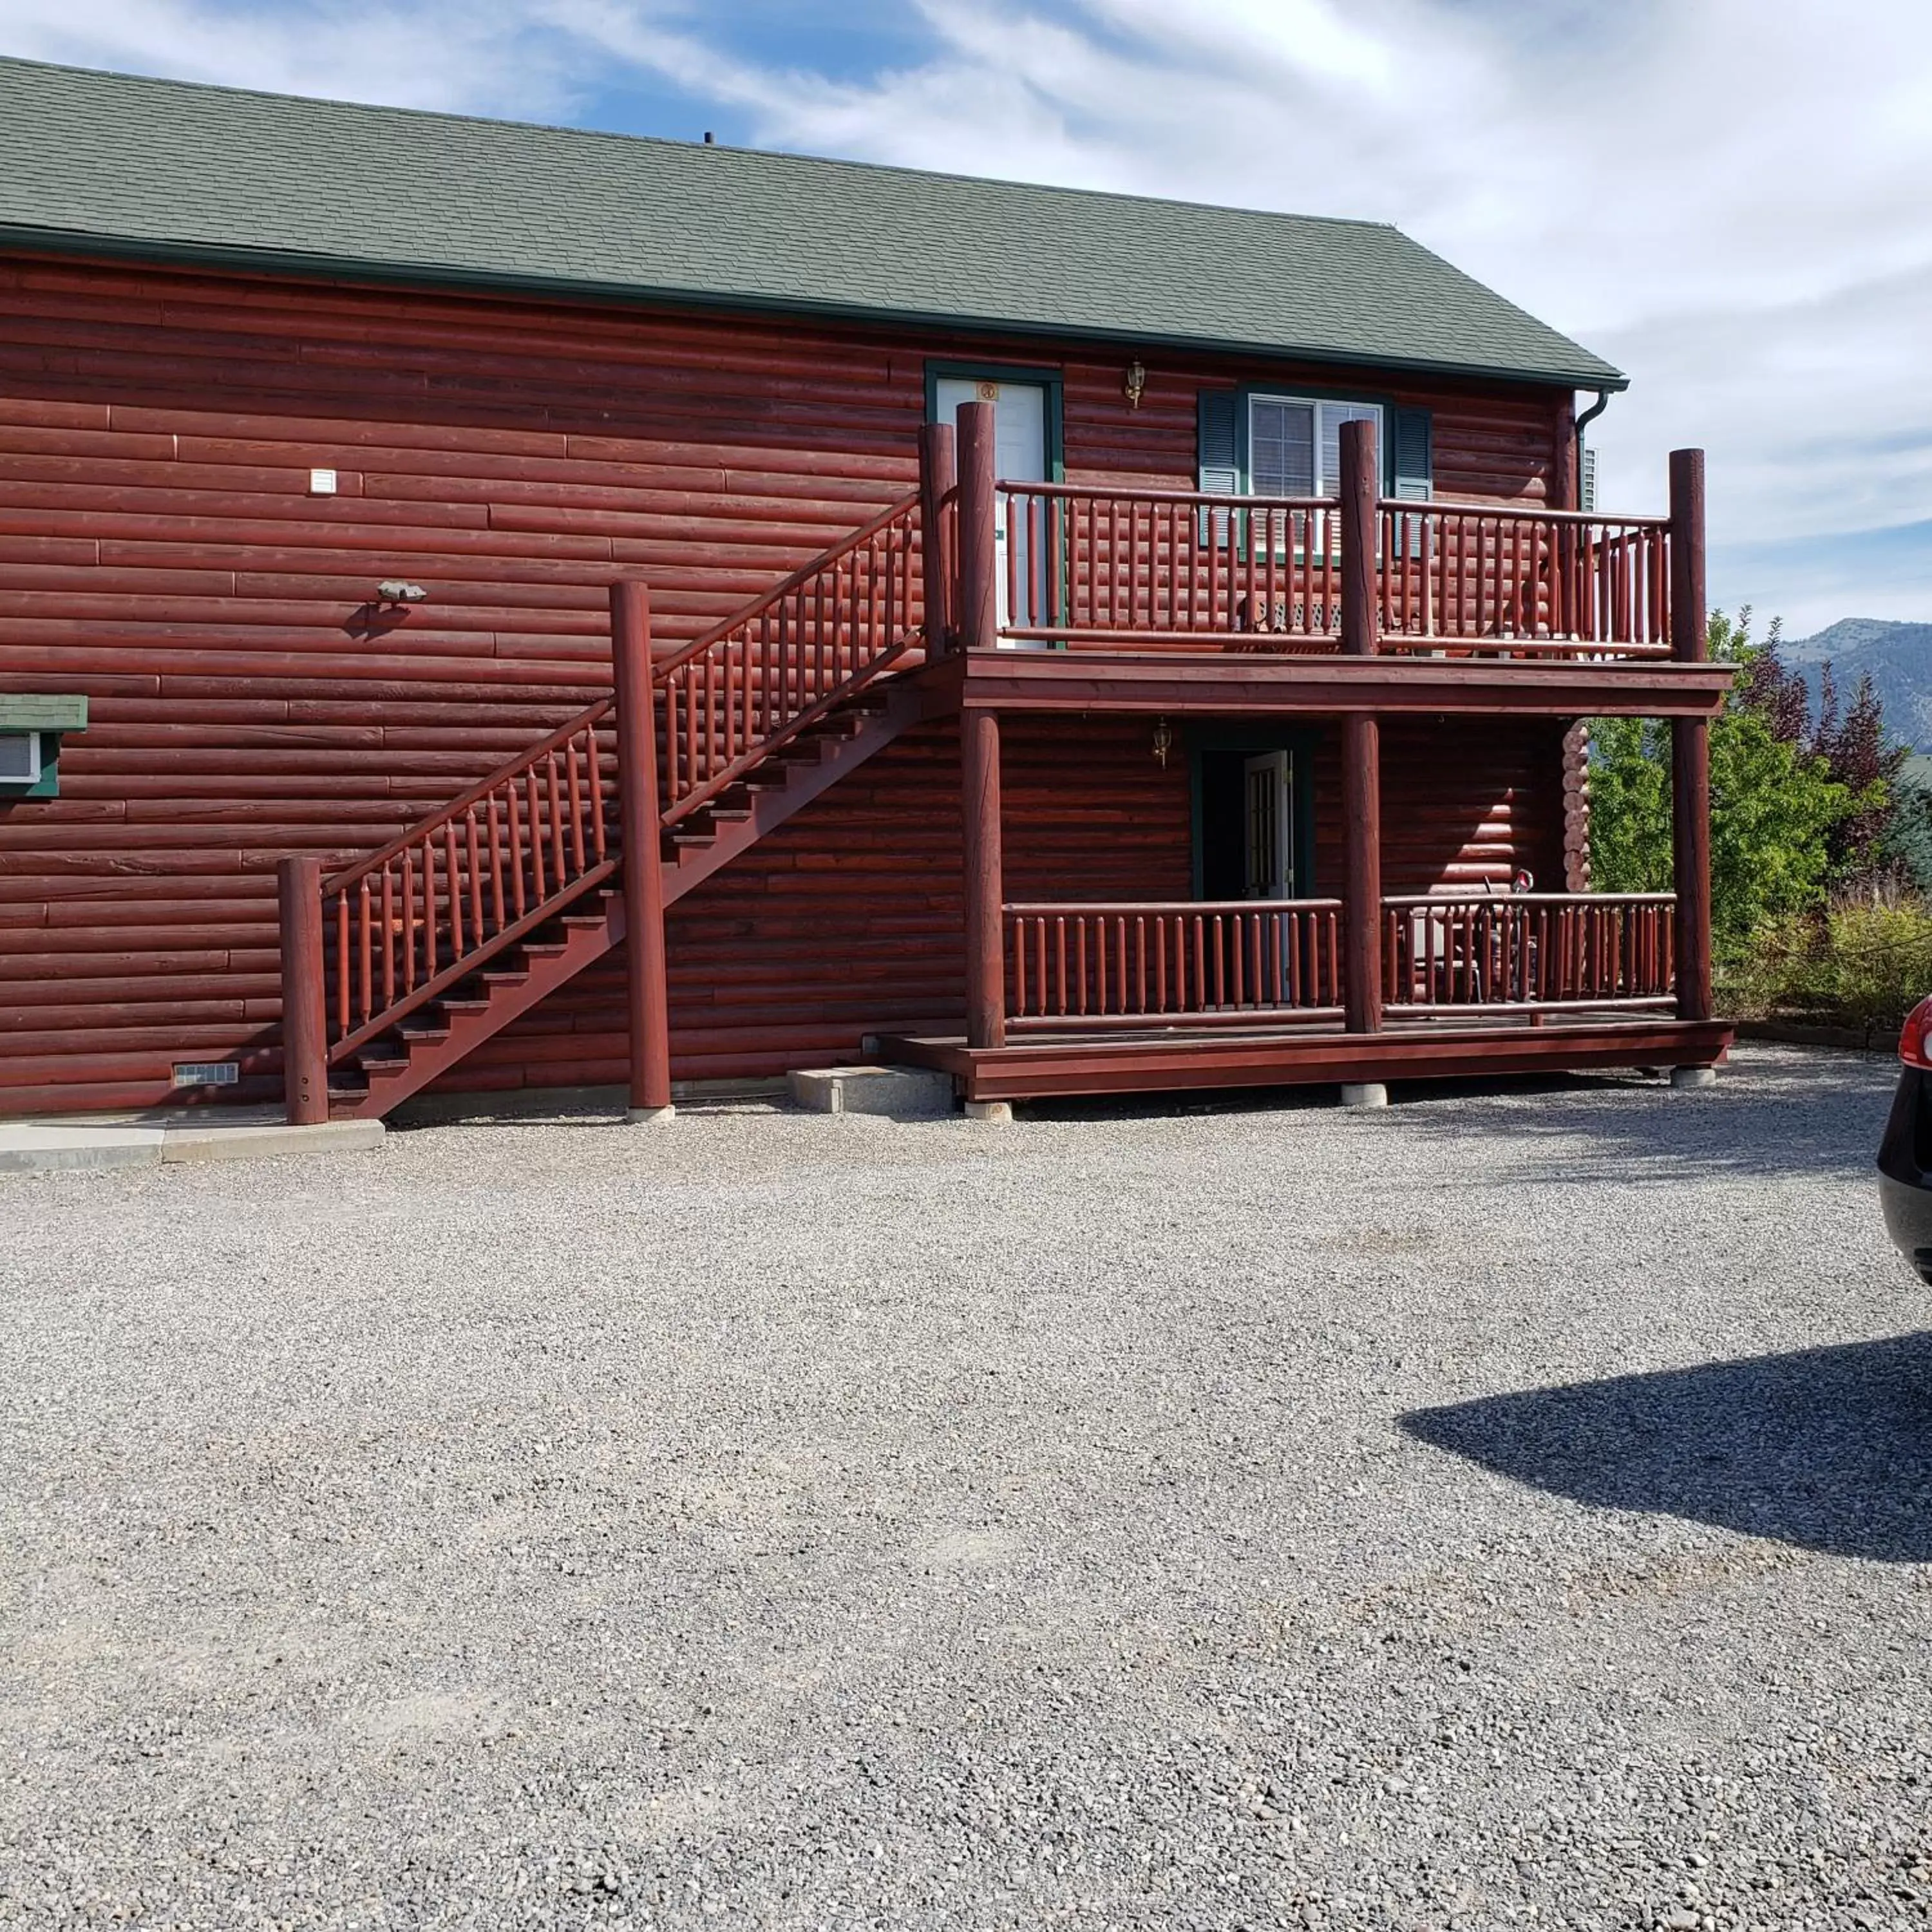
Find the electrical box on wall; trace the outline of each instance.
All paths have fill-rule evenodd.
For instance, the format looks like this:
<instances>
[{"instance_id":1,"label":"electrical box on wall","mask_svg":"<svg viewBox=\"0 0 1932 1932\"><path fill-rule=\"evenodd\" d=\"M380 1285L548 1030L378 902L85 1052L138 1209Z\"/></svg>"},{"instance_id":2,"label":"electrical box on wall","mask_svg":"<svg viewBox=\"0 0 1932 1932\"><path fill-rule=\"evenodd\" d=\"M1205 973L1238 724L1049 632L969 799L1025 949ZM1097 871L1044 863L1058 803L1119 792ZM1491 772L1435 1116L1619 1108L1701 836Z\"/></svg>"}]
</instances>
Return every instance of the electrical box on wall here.
<instances>
[{"instance_id":1,"label":"electrical box on wall","mask_svg":"<svg viewBox=\"0 0 1932 1932\"><path fill-rule=\"evenodd\" d=\"M0 693L0 806L18 799L50 798L58 795L58 754L63 735L87 729L86 696Z\"/></svg>"}]
</instances>

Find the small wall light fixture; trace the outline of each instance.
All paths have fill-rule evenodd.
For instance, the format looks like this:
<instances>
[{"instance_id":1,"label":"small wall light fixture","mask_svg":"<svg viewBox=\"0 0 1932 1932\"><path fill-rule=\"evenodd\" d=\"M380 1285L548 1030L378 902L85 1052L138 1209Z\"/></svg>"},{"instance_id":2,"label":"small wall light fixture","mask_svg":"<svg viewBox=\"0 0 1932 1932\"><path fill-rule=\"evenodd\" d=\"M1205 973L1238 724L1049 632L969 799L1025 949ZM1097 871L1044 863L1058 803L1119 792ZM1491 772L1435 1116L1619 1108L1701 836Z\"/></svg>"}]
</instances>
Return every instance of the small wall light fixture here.
<instances>
[{"instance_id":1,"label":"small wall light fixture","mask_svg":"<svg viewBox=\"0 0 1932 1932\"><path fill-rule=\"evenodd\" d=\"M1142 362L1137 358L1130 362L1124 374L1123 389L1131 410L1138 410L1146 386L1147 373Z\"/></svg>"},{"instance_id":2,"label":"small wall light fixture","mask_svg":"<svg viewBox=\"0 0 1932 1932\"><path fill-rule=\"evenodd\" d=\"M414 604L426 600L428 592L425 588L418 584L400 580L385 580L376 586L377 602L383 604Z\"/></svg>"},{"instance_id":3,"label":"small wall light fixture","mask_svg":"<svg viewBox=\"0 0 1932 1932\"><path fill-rule=\"evenodd\" d=\"M1152 742L1153 754L1156 761L1164 770L1166 766L1173 744L1173 733L1168 721L1164 716L1157 718L1154 728Z\"/></svg>"}]
</instances>

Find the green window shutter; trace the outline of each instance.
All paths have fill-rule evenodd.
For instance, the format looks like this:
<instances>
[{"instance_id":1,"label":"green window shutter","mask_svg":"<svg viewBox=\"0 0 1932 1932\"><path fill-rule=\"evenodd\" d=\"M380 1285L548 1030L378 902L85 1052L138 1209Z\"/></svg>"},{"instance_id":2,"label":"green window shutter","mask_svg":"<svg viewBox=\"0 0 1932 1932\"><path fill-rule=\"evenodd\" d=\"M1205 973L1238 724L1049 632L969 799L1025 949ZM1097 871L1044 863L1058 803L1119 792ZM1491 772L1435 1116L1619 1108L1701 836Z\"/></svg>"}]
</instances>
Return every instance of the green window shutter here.
<instances>
[{"instance_id":1,"label":"green window shutter","mask_svg":"<svg viewBox=\"0 0 1932 1932\"><path fill-rule=\"evenodd\" d=\"M1239 430L1240 392L1226 389L1202 389L1197 393L1197 488L1202 494L1239 495L1242 489ZM1200 512L1198 541L1220 548L1229 543L1231 518L1227 513L1204 510Z\"/></svg>"},{"instance_id":2,"label":"green window shutter","mask_svg":"<svg viewBox=\"0 0 1932 1932\"><path fill-rule=\"evenodd\" d=\"M1430 410L1418 408L1399 408L1394 411L1393 434L1394 470L1394 495L1397 500L1426 501L1432 496L1432 420Z\"/></svg>"},{"instance_id":3,"label":"green window shutter","mask_svg":"<svg viewBox=\"0 0 1932 1932\"><path fill-rule=\"evenodd\" d=\"M1238 392L1229 389L1204 389L1198 392L1197 420L1198 460L1198 488L1202 494L1239 494L1241 485L1238 435Z\"/></svg>"}]
</instances>

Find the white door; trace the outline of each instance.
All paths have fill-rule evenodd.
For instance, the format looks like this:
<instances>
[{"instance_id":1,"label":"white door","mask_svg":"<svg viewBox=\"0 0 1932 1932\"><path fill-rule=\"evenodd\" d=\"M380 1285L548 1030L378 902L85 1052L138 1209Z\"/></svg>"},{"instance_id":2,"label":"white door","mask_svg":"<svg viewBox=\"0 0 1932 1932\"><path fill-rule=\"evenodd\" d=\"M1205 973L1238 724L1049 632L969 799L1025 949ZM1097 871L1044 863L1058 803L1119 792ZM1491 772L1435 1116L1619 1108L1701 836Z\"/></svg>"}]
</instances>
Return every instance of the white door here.
<instances>
[{"instance_id":1,"label":"white door","mask_svg":"<svg viewBox=\"0 0 1932 1932\"><path fill-rule=\"evenodd\" d=\"M1251 898L1283 899L1290 896L1293 878L1294 824L1292 774L1288 752L1282 749L1244 760L1244 860L1245 896Z\"/></svg>"},{"instance_id":2,"label":"white door","mask_svg":"<svg viewBox=\"0 0 1932 1932\"><path fill-rule=\"evenodd\" d=\"M935 410L938 420L957 424L957 410L966 403L986 402L994 405L995 470L998 481L1018 482L1047 481L1047 387L1038 382L942 377L935 382ZM1016 579L1022 587L1019 621L1028 628L1052 620L1041 608L1044 601L1044 572L1040 560L1031 556L1024 524L1017 532L1018 556L1009 559L1007 522L1003 504L997 533L999 620L1002 629L1016 620L1011 608L1011 585Z\"/></svg>"}]
</instances>

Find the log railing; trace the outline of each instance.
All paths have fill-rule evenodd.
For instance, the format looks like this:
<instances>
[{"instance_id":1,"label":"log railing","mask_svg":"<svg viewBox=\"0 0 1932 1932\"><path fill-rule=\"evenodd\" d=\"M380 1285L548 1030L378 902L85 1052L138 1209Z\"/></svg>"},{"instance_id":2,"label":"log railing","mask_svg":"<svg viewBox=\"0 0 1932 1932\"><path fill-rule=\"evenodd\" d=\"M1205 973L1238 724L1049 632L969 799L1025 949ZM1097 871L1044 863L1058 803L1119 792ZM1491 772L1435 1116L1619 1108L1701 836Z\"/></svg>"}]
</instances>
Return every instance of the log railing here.
<instances>
[{"instance_id":1,"label":"log railing","mask_svg":"<svg viewBox=\"0 0 1932 1932\"><path fill-rule=\"evenodd\" d=\"M472 970L482 958L514 942L616 871L608 828L616 785L610 698L596 704L396 839L322 884L322 931L330 1064L335 1064Z\"/></svg>"},{"instance_id":2,"label":"log railing","mask_svg":"<svg viewBox=\"0 0 1932 1932\"><path fill-rule=\"evenodd\" d=\"M1341 574L1346 542L1339 498L1271 499L1059 484L1004 482L997 487L1001 641L1088 649L1304 652L1341 648ZM1670 655L1670 520L1448 503L1382 501L1374 518L1378 649L1388 653L1634 658Z\"/></svg>"},{"instance_id":3,"label":"log railing","mask_svg":"<svg viewBox=\"0 0 1932 1932\"><path fill-rule=\"evenodd\" d=\"M1012 640L1113 646L1131 638L1158 639L1165 648L1322 649L1339 636L1340 584L1338 506L1333 500L1236 498L1195 493L1006 482L999 485L1002 633Z\"/></svg>"},{"instance_id":4,"label":"log railing","mask_svg":"<svg viewBox=\"0 0 1932 1932\"><path fill-rule=\"evenodd\" d=\"M749 607L655 667L653 680L660 694L658 772L662 819L674 824L718 796L766 757L905 658L920 640L922 578L919 547L920 496L916 491L899 500Z\"/></svg>"},{"instance_id":5,"label":"log railing","mask_svg":"<svg viewBox=\"0 0 1932 1932\"><path fill-rule=\"evenodd\" d=\"M1528 655L1666 657L1670 650L1670 520L1443 504L1420 506L1384 500L1378 506L1378 613L1382 650L1397 652L1436 639Z\"/></svg>"},{"instance_id":6,"label":"log railing","mask_svg":"<svg viewBox=\"0 0 1932 1932\"><path fill-rule=\"evenodd\" d=\"M1530 1011L1670 1006L1674 998L1674 894L1525 894L1476 896L1421 896L1384 897L1384 1011L1391 1016L1511 1009Z\"/></svg>"},{"instance_id":7,"label":"log railing","mask_svg":"<svg viewBox=\"0 0 1932 1932\"><path fill-rule=\"evenodd\" d=\"M1017 904L1005 905L1007 1024L1014 1029L1250 1022L1263 1016L1334 1018L1340 1014L1340 901L1300 901Z\"/></svg>"}]
</instances>

